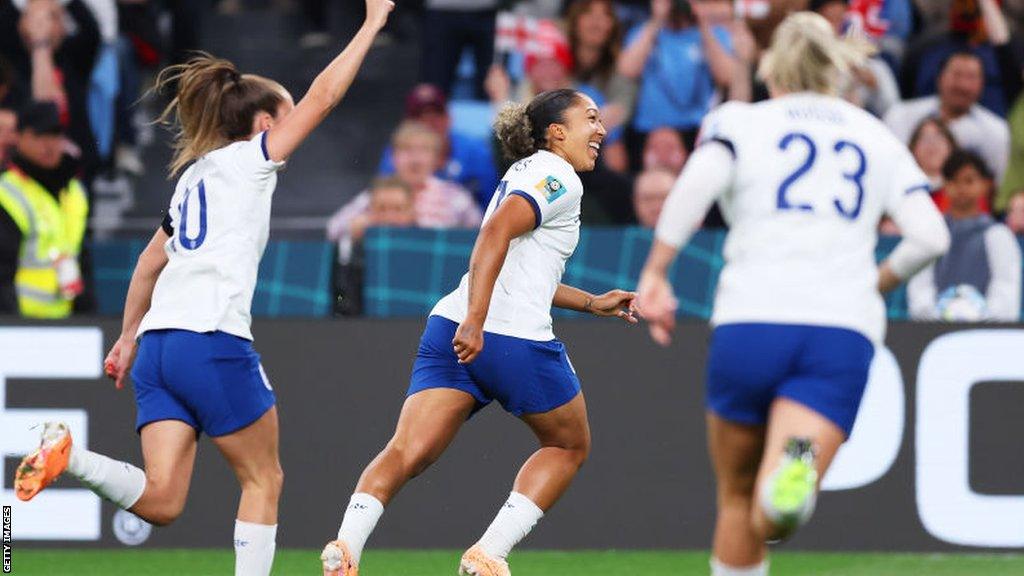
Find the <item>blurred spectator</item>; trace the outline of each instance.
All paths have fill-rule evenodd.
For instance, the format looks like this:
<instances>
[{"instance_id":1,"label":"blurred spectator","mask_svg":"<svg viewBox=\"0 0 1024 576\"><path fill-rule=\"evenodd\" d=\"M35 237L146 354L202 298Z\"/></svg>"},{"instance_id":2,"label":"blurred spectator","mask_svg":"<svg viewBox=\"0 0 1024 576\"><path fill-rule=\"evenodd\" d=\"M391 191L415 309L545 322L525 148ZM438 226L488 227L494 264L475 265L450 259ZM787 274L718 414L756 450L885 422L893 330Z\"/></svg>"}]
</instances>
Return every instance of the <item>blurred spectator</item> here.
<instances>
[{"instance_id":1,"label":"blurred spectator","mask_svg":"<svg viewBox=\"0 0 1024 576\"><path fill-rule=\"evenodd\" d=\"M982 63L976 55L970 52L956 52L950 56L944 64L939 79L939 91L937 96L928 96L900 103L892 107L885 117L885 122L897 137L907 143L912 131L921 121L930 116L938 117L947 125L961 147L979 153L993 169L997 182L1001 181L1007 167L1010 143L1009 126L1005 120L977 103L983 86Z\"/></svg>"},{"instance_id":2,"label":"blurred spectator","mask_svg":"<svg viewBox=\"0 0 1024 576\"><path fill-rule=\"evenodd\" d=\"M472 50L475 67L474 84L476 98L483 99L485 95L483 84L486 73L494 58L495 22L499 0L425 0L426 11L423 23L423 45L421 75L423 81L440 87L446 95L451 90L456 70L465 48Z\"/></svg>"},{"instance_id":3,"label":"blurred spectator","mask_svg":"<svg viewBox=\"0 0 1024 576\"><path fill-rule=\"evenodd\" d=\"M412 191L401 179L394 177L384 177L376 180L371 184L369 204L366 212L355 218L350 225L350 235L355 240L361 240L367 228L380 226L397 227L408 227L416 224L416 213L414 208Z\"/></svg>"},{"instance_id":4,"label":"blurred spectator","mask_svg":"<svg viewBox=\"0 0 1024 576\"><path fill-rule=\"evenodd\" d=\"M351 244L343 248L348 252L343 256L340 251L343 247L339 244L339 257L336 262L334 277L334 314L345 316L358 315L362 312L364 268L364 258L361 240L367 228L374 227L406 227L416 225L416 216L412 191L401 179L394 177L377 178L371 185L369 191L370 199L366 212L354 218L350 225Z\"/></svg>"},{"instance_id":5,"label":"blurred spectator","mask_svg":"<svg viewBox=\"0 0 1024 576\"><path fill-rule=\"evenodd\" d=\"M890 107L900 100L899 89L894 75L888 64L879 57L869 58L865 65L856 69L843 90L843 97L879 117L883 117ZM810 0L809 8L826 18L832 25L837 36L843 36L848 14L861 14L849 11L850 0ZM857 25L851 32L857 34L865 33L861 25ZM875 10L881 9L882 0L877 0ZM864 10L865 0L855 1ZM876 22L875 27L882 27L882 23ZM874 10L868 13L874 14Z\"/></svg>"},{"instance_id":6,"label":"blurred spectator","mask_svg":"<svg viewBox=\"0 0 1024 576\"><path fill-rule=\"evenodd\" d=\"M640 81L639 95L632 126L641 135L632 141L636 153L647 132L666 126L694 133L713 102L716 87L726 87L731 80L735 63L729 33L723 25L731 19L731 3L723 0L679 1L667 0L651 0L651 19L628 34L625 48L620 56L618 70L623 75Z\"/></svg>"},{"instance_id":7,"label":"blurred spectator","mask_svg":"<svg viewBox=\"0 0 1024 576\"><path fill-rule=\"evenodd\" d=\"M934 117L928 117L919 123L910 138L909 148L919 166L929 179L929 183L933 191L943 188L942 167L950 155L958 146L954 136L942 121Z\"/></svg>"},{"instance_id":8,"label":"blurred spectator","mask_svg":"<svg viewBox=\"0 0 1024 576\"><path fill-rule=\"evenodd\" d=\"M7 105L9 106L8 97L10 96L13 83L12 72L9 66L1 55L0 57L0 106Z\"/></svg>"},{"instance_id":9,"label":"blurred spectator","mask_svg":"<svg viewBox=\"0 0 1024 576\"><path fill-rule=\"evenodd\" d=\"M633 199L633 206L637 222L641 227L653 230L656 226L664 203L675 182L677 174L663 169L649 169L639 174L634 182Z\"/></svg>"},{"instance_id":10,"label":"blurred spectator","mask_svg":"<svg viewBox=\"0 0 1024 576\"><path fill-rule=\"evenodd\" d=\"M425 124L441 137L442 143L441 157L435 174L438 178L459 184L469 190L474 196L479 206L486 207L498 183L498 176L490 144L451 130L452 121L444 94L435 86L428 84L419 84L408 94L405 104L405 119ZM378 175L389 175L395 172L393 147L389 146L384 150L378 169Z\"/></svg>"},{"instance_id":11,"label":"blurred spectator","mask_svg":"<svg viewBox=\"0 0 1024 576\"><path fill-rule=\"evenodd\" d=\"M101 43L91 75L87 101L89 120L96 143L99 160L104 162L110 159L114 143L115 129L115 103L120 87L120 80L118 54L118 10L115 0L84 0L97 20L101 39Z\"/></svg>"},{"instance_id":12,"label":"blurred spectator","mask_svg":"<svg viewBox=\"0 0 1024 576\"><path fill-rule=\"evenodd\" d=\"M8 59L18 77L30 80L31 92L30 97L36 100L49 100L57 103L68 135L81 152L82 169L88 181L95 169L97 162L97 149L87 112L87 97L91 76L100 42L100 35L97 22L88 6L81 0L71 0L62 6L55 0L0 0L0 55ZM24 13L18 10L23 5Z\"/></svg>"},{"instance_id":13,"label":"blurred spectator","mask_svg":"<svg viewBox=\"0 0 1024 576\"><path fill-rule=\"evenodd\" d=\"M624 33L611 0L576 0L569 5L566 17L569 42L573 59L572 76L578 88L604 102L601 117L609 134L602 147L602 156L605 164L619 172L625 172L628 168L628 158L622 136L622 129L628 120L634 106L637 88L635 82L619 74L616 68Z\"/></svg>"},{"instance_id":14,"label":"blurred spectator","mask_svg":"<svg viewBox=\"0 0 1024 576\"><path fill-rule=\"evenodd\" d=\"M525 77L515 85L504 67L498 63L490 67L484 86L489 99L497 107L508 101L528 102L533 96L546 91L573 87L574 83L573 75L574 61L569 41L555 22L548 20L539 20L536 24L526 48L524 61ZM600 107L604 104L603 95L595 92L592 96Z\"/></svg>"},{"instance_id":15,"label":"blurred spectator","mask_svg":"<svg viewBox=\"0 0 1024 576\"><path fill-rule=\"evenodd\" d=\"M0 107L0 171L6 169L9 156L17 141L17 115L15 111L9 108Z\"/></svg>"},{"instance_id":16,"label":"blurred spectator","mask_svg":"<svg viewBox=\"0 0 1024 576\"><path fill-rule=\"evenodd\" d=\"M681 136L674 128L659 128L648 133L643 150L643 160L642 164L643 170L665 170L675 175L680 173L688 157L688 152Z\"/></svg>"},{"instance_id":17,"label":"blurred spectator","mask_svg":"<svg viewBox=\"0 0 1024 576\"><path fill-rule=\"evenodd\" d=\"M998 115L1005 116L1022 88L1021 65L1015 49L1011 46L1009 28L996 0L953 0L949 5L946 31L936 36L921 36L908 50L901 67L900 82L902 95L907 98L926 96L942 90L940 77L950 56L959 53L975 54L981 69L979 93L976 101Z\"/></svg>"},{"instance_id":18,"label":"blurred spectator","mask_svg":"<svg viewBox=\"0 0 1024 576\"><path fill-rule=\"evenodd\" d=\"M8 169L0 175L0 307L0 313L19 311L23 316L35 318L63 318L70 315L75 298L82 293L84 285L78 261L86 225L88 202L82 185L75 177L77 161L64 152L65 144L58 108L51 102L31 102L20 112L18 141Z\"/></svg>"},{"instance_id":19,"label":"blurred spectator","mask_svg":"<svg viewBox=\"0 0 1024 576\"><path fill-rule=\"evenodd\" d=\"M443 140L433 129L422 123L407 120L400 125L392 139L395 177L413 192L416 226L428 228L471 228L481 224L482 214L469 192L457 184L439 179L433 174L441 159ZM346 256L345 244L350 244L357 232L361 235L362 230L356 230L354 223L370 210L372 196L369 191L364 191L347 203L333 215L328 224L327 235L330 240L342 243L339 254L343 260Z\"/></svg>"},{"instance_id":20,"label":"blurred spectator","mask_svg":"<svg viewBox=\"0 0 1024 576\"><path fill-rule=\"evenodd\" d=\"M1005 225L1016 235L1024 235L1024 190L1019 190L1009 197L1005 217Z\"/></svg>"},{"instance_id":21,"label":"blurred spectator","mask_svg":"<svg viewBox=\"0 0 1024 576\"><path fill-rule=\"evenodd\" d=\"M947 161L943 169L949 206L946 215L952 240L949 252L932 265L912 278L908 286L908 304L911 318L919 320L978 321L983 320L1016 321L1020 318L1022 258L1019 243L1008 228L980 210L979 201L990 193L993 185L991 172L983 160L975 154L957 150Z\"/></svg>"}]
</instances>

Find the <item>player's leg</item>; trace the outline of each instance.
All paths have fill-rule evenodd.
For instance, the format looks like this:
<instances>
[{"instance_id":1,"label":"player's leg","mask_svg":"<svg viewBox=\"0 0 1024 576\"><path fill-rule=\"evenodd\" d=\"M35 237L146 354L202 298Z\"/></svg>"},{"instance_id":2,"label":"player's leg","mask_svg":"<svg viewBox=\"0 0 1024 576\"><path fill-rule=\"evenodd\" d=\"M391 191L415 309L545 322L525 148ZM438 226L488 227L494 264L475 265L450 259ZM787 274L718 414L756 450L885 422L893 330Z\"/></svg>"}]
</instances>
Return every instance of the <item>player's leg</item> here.
<instances>
[{"instance_id":1,"label":"player's leg","mask_svg":"<svg viewBox=\"0 0 1024 576\"><path fill-rule=\"evenodd\" d=\"M40 449L26 457L18 469L15 484L17 496L24 500L29 500L62 473L72 476L100 496L156 525L168 525L180 515L188 492L196 448L196 430L182 421L164 420L147 424L141 431L142 447L145 467L144 471L126 462L118 461L101 454L74 446L66 425L51 422L45 425Z\"/></svg>"},{"instance_id":2,"label":"player's leg","mask_svg":"<svg viewBox=\"0 0 1024 576\"><path fill-rule=\"evenodd\" d=\"M439 458L479 402L469 393L451 388L427 388L411 394L405 401L393 436L384 448L364 470L346 509L336 540L328 544L323 553L324 574L348 576L356 573L364 546L382 514L384 507L410 479L420 474Z\"/></svg>"},{"instance_id":3,"label":"player's leg","mask_svg":"<svg viewBox=\"0 0 1024 576\"><path fill-rule=\"evenodd\" d=\"M755 526L759 533L770 539L786 538L808 520L814 509L820 482L839 448L851 432L867 381L874 350L872 343L859 333L847 329L808 326L799 328L805 341L797 358L795 372L776 389L778 396L771 405L765 451L758 479Z\"/></svg>"},{"instance_id":4,"label":"player's leg","mask_svg":"<svg viewBox=\"0 0 1024 576\"><path fill-rule=\"evenodd\" d=\"M506 558L513 547L528 534L543 515L564 493L589 454L591 441L586 405L579 382L562 343L556 340L541 342L488 333L488 346L468 369L485 393L499 400L506 410L522 419L537 436L540 447L522 466L514 482L513 490L480 540L465 553L460 564L460 573L477 576L500 576L508 573Z\"/></svg>"},{"instance_id":5,"label":"player's leg","mask_svg":"<svg viewBox=\"0 0 1024 576\"><path fill-rule=\"evenodd\" d=\"M479 541L466 552L461 560L459 573L471 576L501 576L509 573L506 559L512 548L528 535L536 524L564 493L589 455L591 440L584 395L580 391L571 401L548 412L522 415L521 418L537 436L540 446L522 466L515 480L512 491Z\"/></svg>"},{"instance_id":6,"label":"player's leg","mask_svg":"<svg viewBox=\"0 0 1024 576\"><path fill-rule=\"evenodd\" d=\"M778 398L772 406L762 464L758 475L757 488L758 500L754 502L753 527L761 537L768 540L776 540L788 537L801 525L808 520L813 509L819 483L847 435L836 424L810 408L787 398ZM786 516L786 501L805 502L790 518ZM772 482L776 487L774 494L765 493ZM807 441L809 446L795 446L799 441ZM814 451L812 455L802 452L809 449ZM804 472L806 465L814 474ZM785 508L783 513L777 512L778 508Z\"/></svg>"},{"instance_id":7,"label":"player's leg","mask_svg":"<svg viewBox=\"0 0 1024 576\"><path fill-rule=\"evenodd\" d=\"M716 478L717 498L717 513L713 541L712 575L716 576L751 575L767 573L765 540L752 528L752 506L755 500L755 483L764 445L765 427L760 425L748 425L731 422L711 412L707 413L707 424L709 452Z\"/></svg>"},{"instance_id":8,"label":"player's leg","mask_svg":"<svg viewBox=\"0 0 1024 576\"><path fill-rule=\"evenodd\" d=\"M271 407L256 421L240 430L212 439L233 470L241 486L241 495L234 532L234 542L236 554L236 575L270 575L276 546L278 504L283 482L283 474L279 460L279 427L276 407Z\"/></svg>"}]
</instances>

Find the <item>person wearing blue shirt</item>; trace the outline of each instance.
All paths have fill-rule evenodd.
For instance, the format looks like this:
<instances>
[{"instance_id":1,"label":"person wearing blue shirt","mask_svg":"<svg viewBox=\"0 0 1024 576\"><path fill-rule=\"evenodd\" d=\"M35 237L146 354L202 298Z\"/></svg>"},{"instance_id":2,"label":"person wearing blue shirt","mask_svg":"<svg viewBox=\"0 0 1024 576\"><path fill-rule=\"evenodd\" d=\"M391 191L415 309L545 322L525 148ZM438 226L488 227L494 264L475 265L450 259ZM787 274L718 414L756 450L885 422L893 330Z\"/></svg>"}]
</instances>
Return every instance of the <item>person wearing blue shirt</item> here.
<instances>
[{"instance_id":1,"label":"person wearing blue shirt","mask_svg":"<svg viewBox=\"0 0 1024 576\"><path fill-rule=\"evenodd\" d=\"M420 84L413 89L406 100L406 118L424 123L443 137L445 148L445 158L436 174L439 178L460 184L472 192L479 206L486 207L498 183L498 176L490 143L451 131L451 118L447 110L447 101L443 93L435 86L428 84ZM378 169L378 175L385 176L394 174L393 150L389 145L384 151Z\"/></svg>"},{"instance_id":2,"label":"person wearing blue shirt","mask_svg":"<svg viewBox=\"0 0 1024 576\"><path fill-rule=\"evenodd\" d=\"M717 1L674 2L670 0L651 0L651 19L632 30L628 35L619 63L619 71L623 76L640 79L640 90L632 127L641 134L667 125L682 131L695 131L710 108L717 86L727 86L735 65L730 36L725 28L711 22L728 20L719 17L721 12L731 10L729 3Z\"/></svg>"}]
</instances>

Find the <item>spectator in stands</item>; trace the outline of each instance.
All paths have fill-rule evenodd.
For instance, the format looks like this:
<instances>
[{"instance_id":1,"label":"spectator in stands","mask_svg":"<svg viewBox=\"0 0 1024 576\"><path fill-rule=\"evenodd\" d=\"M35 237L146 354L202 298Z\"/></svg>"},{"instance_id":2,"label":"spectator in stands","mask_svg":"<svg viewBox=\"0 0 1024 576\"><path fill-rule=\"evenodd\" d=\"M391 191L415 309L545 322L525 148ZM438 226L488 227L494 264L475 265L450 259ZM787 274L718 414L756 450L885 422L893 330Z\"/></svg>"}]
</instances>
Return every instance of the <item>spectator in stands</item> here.
<instances>
[{"instance_id":1,"label":"spectator in stands","mask_svg":"<svg viewBox=\"0 0 1024 576\"><path fill-rule=\"evenodd\" d=\"M441 159L443 140L433 129L422 123L407 120L400 125L392 139L394 165L396 178L413 191L416 225L425 228L472 228L480 225L482 214L469 192L457 184L439 179L433 174ZM370 210L372 196L369 191L364 191L347 203L330 219L327 229L328 239L340 242L351 242L353 233L353 224Z\"/></svg>"},{"instance_id":2,"label":"spectator in stands","mask_svg":"<svg viewBox=\"0 0 1024 576\"><path fill-rule=\"evenodd\" d=\"M946 31L938 36L921 36L908 50L900 71L901 91L904 97L923 97L942 90L940 77L944 70L944 64L953 54L970 53L975 55L981 68L981 84L976 101L998 115L1005 117L1011 103L1015 101L1022 89L1021 65L1015 48L1011 46L1009 28L996 0L954 0L947 4L949 11Z\"/></svg>"},{"instance_id":3,"label":"spectator in stands","mask_svg":"<svg viewBox=\"0 0 1024 576\"><path fill-rule=\"evenodd\" d=\"M451 90L456 70L465 48L471 48L475 66L474 81L476 98L483 99L485 95L483 84L486 73L494 58L495 22L499 0L425 0L426 11L423 23L423 44L421 68L421 77L424 82L436 85L447 95Z\"/></svg>"},{"instance_id":4,"label":"spectator in stands","mask_svg":"<svg viewBox=\"0 0 1024 576\"><path fill-rule=\"evenodd\" d=\"M17 141L17 115L15 111L9 108L0 107L0 171L6 169L9 156L13 149Z\"/></svg>"},{"instance_id":5,"label":"spectator in stands","mask_svg":"<svg viewBox=\"0 0 1024 576\"><path fill-rule=\"evenodd\" d=\"M877 55L868 59L865 65L858 68L845 84L842 91L843 97L853 103L880 117L884 116L888 110L901 99L896 79L889 65ZM861 14L857 12L849 12L850 0L810 0L809 9L818 13L827 19L832 26L837 36L844 35L848 14ZM858 24L857 33L867 34L863 29L863 24ZM876 0L880 6L882 0ZM863 0L857 4L863 4Z\"/></svg>"},{"instance_id":6,"label":"spectator in stands","mask_svg":"<svg viewBox=\"0 0 1024 576\"><path fill-rule=\"evenodd\" d=\"M407 227L416 225L416 213L414 208L413 193L409 186L398 177L381 177L372 183L369 191L370 195L367 211L353 219L350 225L350 236L355 241L360 241L368 227Z\"/></svg>"},{"instance_id":7,"label":"spectator in stands","mask_svg":"<svg viewBox=\"0 0 1024 576\"><path fill-rule=\"evenodd\" d=\"M921 320L977 321L981 320L1016 321L1020 318L1022 258L1019 243L1008 228L980 210L979 201L991 192L993 185L991 170L978 155L965 151L957 151L950 156L943 169L949 203L946 217L952 240L948 253L913 278L908 285L908 302L911 318Z\"/></svg>"},{"instance_id":8,"label":"spectator in stands","mask_svg":"<svg viewBox=\"0 0 1024 576\"><path fill-rule=\"evenodd\" d=\"M576 0L569 5L566 17L566 25L573 61L572 76L578 89L590 95L597 93L604 104L601 111L603 122L609 134L602 146L602 156L604 163L614 170L621 172L628 170L628 158L624 144L621 138L623 129L633 109L637 92L636 82L617 73L617 63L623 39L623 31L615 11L615 6L611 0Z\"/></svg>"},{"instance_id":9,"label":"spectator in stands","mask_svg":"<svg viewBox=\"0 0 1024 576\"><path fill-rule=\"evenodd\" d=\"M1024 235L1024 190L1019 190L1011 195L1007 203L1007 207L1004 220L1007 227L1016 235Z\"/></svg>"},{"instance_id":10,"label":"spectator in stands","mask_svg":"<svg viewBox=\"0 0 1024 576\"><path fill-rule=\"evenodd\" d=\"M88 179L96 169L97 150L86 107L90 79L100 42L100 35L97 22L88 6L81 0L71 0L64 4L55 0L30 0L26 3L9 0L0 0L0 56L7 58L19 78L30 79L30 99L57 102L68 135L81 152L82 168ZM24 12L19 11L19 6L24 6Z\"/></svg>"},{"instance_id":11,"label":"spectator in stands","mask_svg":"<svg viewBox=\"0 0 1024 576\"><path fill-rule=\"evenodd\" d=\"M18 141L8 169L0 175L0 313L20 312L23 316L34 318L64 318L71 314L74 300L85 288L78 263L89 209L83 185L75 178L78 162L64 151L65 140L57 106L51 102L30 102L20 113Z\"/></svg>"},{"instance_id":12,"label":"spectator in stands","mask_svg":"<svg viewBox=\"0 0 1024 576\"><path fill-rule=\"evenodd\" d=\"M663 169L649 169L639 174L634 182L633 199L633 204L636 220L641 227L652 230L656 227L663 205L675 182L677 174Z\"/></svg>"},{"instance_id":13,"label":"spectator in stands","mask_svg":"<svg viewBox=\"0 0 1024 576\"><path fill-rule=\"evenodd\" d=\"M928 117L919 123L910 137L909 148L919 166L929 179L932 190L937 191L943 187L942 169L944 164L950 155L958 146L954 136L942 121L934 117Z\"/></svg>"},{"instance_id":14,"label":"spectator in stands","mask_svg":"<svg viewBox=\"0 0 1024 576\"><path fill-rule=\"evenodd\" d=\"M656 129L648 133L643 150L643 159L642 166L644 171L657 170L665 170L675 175L680 173L688 157L688 152L681 136L675 129L665 127Z\"/></svg>"},{"instance_id":15,"label":"spectator in stands","mask_svg":"<svg viewBox=\"0 0 1024 576\"><path fill-rule=\"evenodd\" d=\"M371 227L403 227L414 226L416 222L416 215L412 190L403 181L396 177L382 177L373 181L369 191L370 199L366 212L355 217L350 224L350 236L339 243L334 275L334 313L346 317L362 313L364 269L364 256L362 240L366 230Z\"/></svg>"},{"instance_id":16,"label":"spectator in stands","mask_svg":"<svg viewBox=\"0 0 1024 576\"><path fill-rule=\"evenodd\" d=\"M441 159L436 174L438 178L459 184L471 191L480 207L486 207L498 183L498 176L490 144L451 130L452 120L447 108L447 99L438 87L428 84L419 84L408 94L405 104L405 116L407 120L417 121L433 129L442 139ZM379 175L391 175L395 172L394 150L390 146L385 149L378 170Z\"/></svg>"},{"instance_id":17,"label":"spectator in stands","mask_svg":"<svg viewBox=\"0 0 1024 576\"><path fill-rule=\"evenodd\" d=\"M645 24L632 30L628 35L625 48L620 56L618 70L626 78L639 79L640 88L632 126L637 133L630 144L636 155L647 133L657 128L671 127L688 133L688 141L693 141L697 129L712 103L717 87L728 87L735 64L729 32L719 21L728 21L732 3L721 0L708 0L681 2L670 0L651 0L651 17Z\"/></svg>"},{"instance_id":18,"label":"spectator in stands","mask_svg":"<svg viewBox=\"0 0 1024 576\"><path fill-rule=\"evenodd\" d=\"M1007 167L1010 143L1009 126L1005 120L982 106L978 102L984 80L981 60L973 53L960 51L951 55L944 64L938 81L939 91L937 96L928 96L900 103L892 107L885 117L885 122L897 137L907 143L914 128L928 117L937 117L947 125L961 147L980 154L992 168L997 181L1001 181Z\"/></svg>"}]
</instances>

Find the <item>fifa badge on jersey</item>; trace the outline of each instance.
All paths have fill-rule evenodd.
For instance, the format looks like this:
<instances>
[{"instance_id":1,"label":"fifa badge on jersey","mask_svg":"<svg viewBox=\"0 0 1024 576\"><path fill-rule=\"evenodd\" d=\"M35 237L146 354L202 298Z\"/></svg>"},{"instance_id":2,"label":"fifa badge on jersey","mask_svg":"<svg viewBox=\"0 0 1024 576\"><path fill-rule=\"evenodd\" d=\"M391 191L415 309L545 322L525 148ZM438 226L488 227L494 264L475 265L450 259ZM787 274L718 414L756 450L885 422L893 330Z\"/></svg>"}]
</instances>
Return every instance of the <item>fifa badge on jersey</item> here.
<instances>
[{"instance_id":1,"label":"fifa badge on jersey","mask_svg":"<svg viewBox=\"0 0 1024 576\"><path fill-rule=\"evenodd\" d=\"M535 189L542 194L549 204L561 196L566 192L566 188L558 179L553 176L547 176L535 185Z\"/></svg>"}]
</instances>

